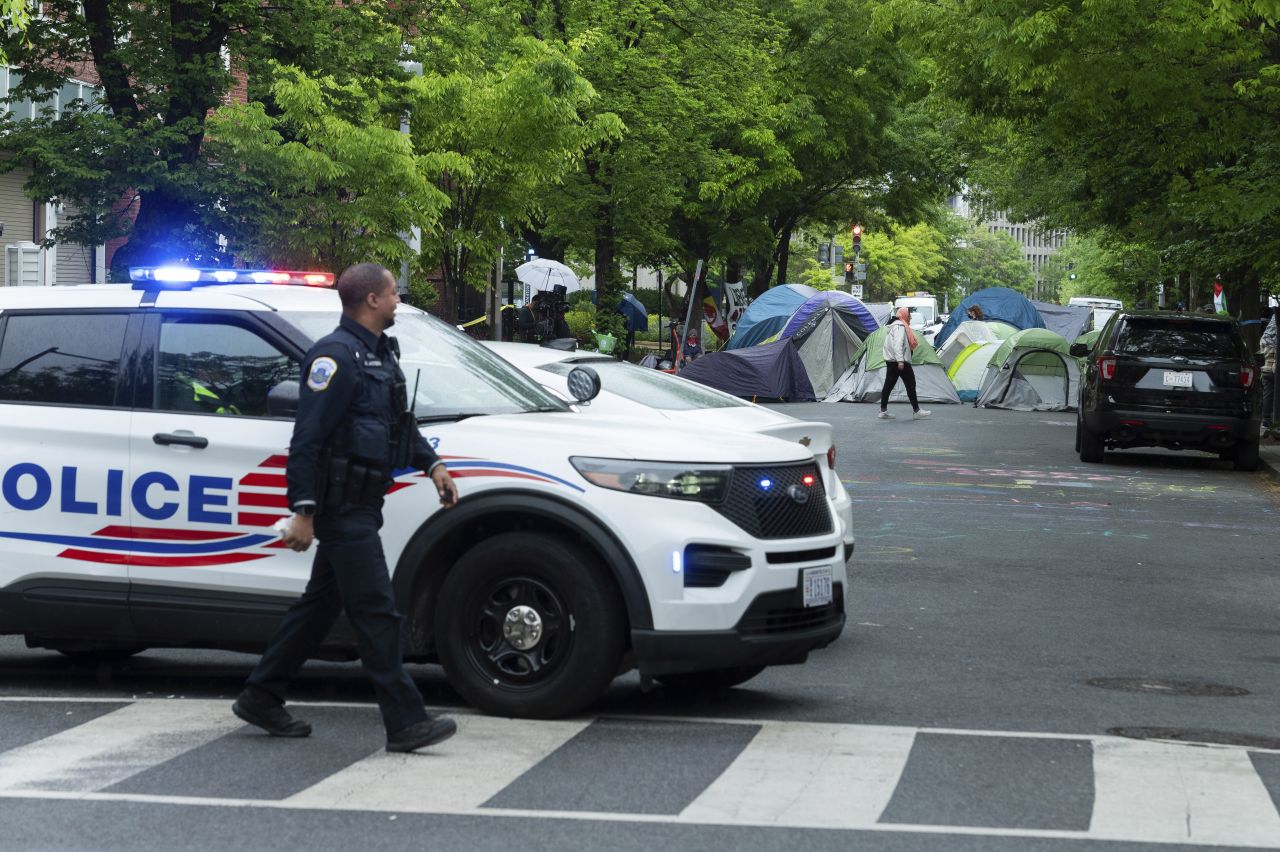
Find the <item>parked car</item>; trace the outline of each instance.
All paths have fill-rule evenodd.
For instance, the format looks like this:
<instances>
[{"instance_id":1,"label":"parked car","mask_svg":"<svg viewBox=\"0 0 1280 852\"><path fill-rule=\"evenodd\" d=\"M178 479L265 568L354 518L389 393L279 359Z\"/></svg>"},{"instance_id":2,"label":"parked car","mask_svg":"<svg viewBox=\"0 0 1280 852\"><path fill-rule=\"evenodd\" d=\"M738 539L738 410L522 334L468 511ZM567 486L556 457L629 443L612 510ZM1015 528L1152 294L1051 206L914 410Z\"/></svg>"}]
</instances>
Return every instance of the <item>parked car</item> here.
<instances>
[{"instance_id":1,"label":"parked car","mask_svg":"<svg viewBox=\"0 0 1280 852\"><path fill-rule=\"evenodd\" d=\"M1150 311L1118 311L1108 322L1092 346L1078 342L1071 347L1071 355L1088 360L1081 382L1076 448L1083 462L1101 462L1105 449L1154 446L1177 450L1191 449L1215 452L1241 470L1255 470L1258 464L1260 420L1259 370L1243 339L1237 321L1227 317Z\"/></svg>"},{"instance_id":2,"label":"parked car","mask_svg":"<svg viewBox=\"0 0 1280 852\"><path fill-rule=\"evenodd\" d=\"M565 351L526 344L485 341L487 346L529 377L566 400L573 399L568 387L568 375L577 366L589 366L599 374L602 386L599 396L583 409L589 414L654 419L668 427L673 424L734 434L742 432L755 432L789 441L800 442L812 451L816 465L831 475L825 477L828 495L841 525L846 559L854 552L854 541L851 500L835 471L836 454L831 426L823 422L804 421L688 380L656 370L641 367L593 352Z\"/></svg>"}]
</instances>

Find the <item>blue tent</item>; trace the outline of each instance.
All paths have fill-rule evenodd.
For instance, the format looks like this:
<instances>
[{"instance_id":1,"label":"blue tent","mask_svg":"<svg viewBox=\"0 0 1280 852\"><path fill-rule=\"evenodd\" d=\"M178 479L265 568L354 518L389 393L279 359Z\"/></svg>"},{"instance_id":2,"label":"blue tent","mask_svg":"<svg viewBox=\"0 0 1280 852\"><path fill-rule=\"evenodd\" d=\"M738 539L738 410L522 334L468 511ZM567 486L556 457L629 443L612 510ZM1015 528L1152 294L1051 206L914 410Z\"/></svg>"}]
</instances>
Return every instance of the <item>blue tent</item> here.
<instances>
[{"instance_id":1,"label":"blue tent","mask_svg":"<svg viewBox=\"0 0 1280 852\"><path fill-rule=\"evenodd\" d=\"M754 346L767 340L782 331L791 317L806 300L819 292L813 288L800 284L785 284L770 288L751 302L739 320L732 338L726 343L725 350L732 350Z\"/></svg>"},{"instance_id":2,"label":"blue tent","mask_svg":"<svg viewBox=\"0 0 1280 852\"><path fill-rule=\"evenodd\" d=\"M1013 290L1002 287L992 287L977 291L966 297L951 312L948 320L934 338L933 343L935 349L940 349L959 324L967 319L967 309L976 303L982 311L984 320L996 320L1004 322L1020 330L1031 328L1046 328L1045 321L1029 299Z\"/></svg>"},{"instance_id":3,"label":"blue tent","mask_svg":"<svg viewBox=\"0 0 1280 852\"><path fill-rule=\"evenodd\" d=\"M815 394L804 365L797 350L790 339L783 339L772 343L735 350L724 350L705 355L691 362L680 371L679 376L740 397L798 402L815 401Z\"/></svg>"}]
</instances>

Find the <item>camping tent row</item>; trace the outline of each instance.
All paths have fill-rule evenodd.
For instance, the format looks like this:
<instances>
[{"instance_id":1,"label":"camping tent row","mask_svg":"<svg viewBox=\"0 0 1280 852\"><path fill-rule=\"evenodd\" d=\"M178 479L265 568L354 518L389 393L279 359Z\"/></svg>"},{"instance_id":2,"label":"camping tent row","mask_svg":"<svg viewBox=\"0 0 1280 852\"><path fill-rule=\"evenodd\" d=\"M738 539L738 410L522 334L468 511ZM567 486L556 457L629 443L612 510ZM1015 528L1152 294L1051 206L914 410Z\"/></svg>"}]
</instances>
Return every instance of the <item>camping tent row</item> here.
<instances>
[{"instance_id":1,"label":"camping tent row","mask_svg":"<svg viewBox=\"0 0 1280 852\"><path fill-rule=\"evenodd\" d=\"M817 291L803 285L781 285L766 292L749 306L724 350L703 356L686 366L679 375L738 396L791 401L811 401L825 396L847 365L853 362L866 337L880 326L870 309L852 295L836 291Z\"/></svg>"},{"instance_id":2,"label":"camping tent row","mask_svg":"<svg viewBox=\"0 0 1280 852\"><path fill-rule=\"evenodd\" d=\"M687 366L680 375L739 396L790 401L878 401L885 374L883 339L891 305L870 305L838 291L817 291L803 285L782 285L768 290L746 310L725 350L702 357ZM912 357L919 400L931 403L974 401L976 405L1023 410L1066 410L1075 406L1079 369L1068 353L1068 338L1047 329L1044 313L1022 295L1006 288L988 288L968 296L936 337L938 351L922 338ZM1048 315L1056 328L1071 331L1081 319L1068 312ZM982 308L983 321L962 320L970 303ZM890 400L906 401L905 389L899 382Z\"/></svg>"}]
</instances>

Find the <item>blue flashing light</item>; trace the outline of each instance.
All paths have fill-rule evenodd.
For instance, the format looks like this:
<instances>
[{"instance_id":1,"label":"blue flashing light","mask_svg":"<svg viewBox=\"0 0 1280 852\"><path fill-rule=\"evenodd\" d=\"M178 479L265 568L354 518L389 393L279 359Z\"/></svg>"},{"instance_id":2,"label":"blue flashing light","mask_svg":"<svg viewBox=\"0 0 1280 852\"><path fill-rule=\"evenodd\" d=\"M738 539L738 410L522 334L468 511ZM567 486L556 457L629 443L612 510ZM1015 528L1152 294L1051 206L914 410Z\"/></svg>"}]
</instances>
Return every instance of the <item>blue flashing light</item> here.
<instances>
[{"instance_id":1,"label":"blue flashing light","mask_svg":"<svg viewBox=\"0 0 1280 852\"><path fill-rule=\"evenodd\" d=\"M770 489L773 483L772 483L771 479L766 478L762 478L759 483L760 488L766 491Z\"/></svg>"},{"instance_id":2,"label":"blue flashing light","mask_svg":"<svg viewBox=\"0 0 1280 852\"><path fill-rule=\"evenodd\" d=\"M155 281L165 283L186 283L198 281L201 273L199 269L179 266L165 266L155 268L152 272L152 276Z\"/></svg>"},{"instance_id":3,"label":"blue flashing light","mask_svg":"<svg viewBox=\"0 0 1280 852\"><path fill-rule=\"evenodd\" d=\"M674 574L679 574L682 572L683 556L682 551L677 550L672 552L672 570Z\"/></svg>"},{"instance_id":4,"label":"blue flashing light","mask_svg":"<svg viewBox=\"0 0 1280 852\"><path fill-rule=\"evenodd\" d=\"M130 269L130 277L136 289L191 289L198 286L237 284L279 284L329 288L335 284L333 273L305 271L275 270L249 270L200 268L175 265L152 267L134 267Z\"/></svg>"}]
</instances>

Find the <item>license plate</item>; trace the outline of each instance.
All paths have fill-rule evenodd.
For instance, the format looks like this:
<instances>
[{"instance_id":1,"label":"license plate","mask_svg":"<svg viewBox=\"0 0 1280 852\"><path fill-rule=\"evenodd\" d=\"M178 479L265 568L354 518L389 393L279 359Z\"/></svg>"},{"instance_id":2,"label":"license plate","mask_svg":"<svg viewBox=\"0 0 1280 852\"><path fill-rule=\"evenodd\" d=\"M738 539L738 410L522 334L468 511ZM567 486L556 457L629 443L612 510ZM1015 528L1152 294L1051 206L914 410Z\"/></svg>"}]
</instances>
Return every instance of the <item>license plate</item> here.
<instances>
[{"instance_id":1,"label":"license plate","mask_svg":"<svg viewBox=\"0 0 1280 852\"><path fill-rule=\"evenodd\" d=\"M1163 384L1167 387L1174 387L1191 388L1193 385L1193 373L1186 371L1164 371L1163 376Z\"/></svg>"},{"instance_id":2,"label":"license plate","mask_svg":"<svg viewBox=\"0 0 1280 852\"><path fill-rule=\"evenodd\" d=\"M833 580L832 567L821 567L807 568L803 570L802 581L804 608L826 605L832 603L833 589Z\"/></svg>"}]
</instances>

